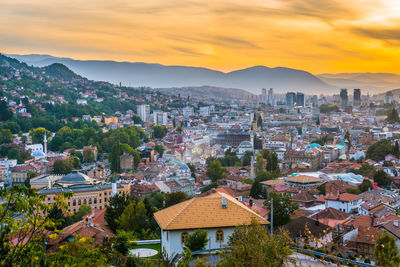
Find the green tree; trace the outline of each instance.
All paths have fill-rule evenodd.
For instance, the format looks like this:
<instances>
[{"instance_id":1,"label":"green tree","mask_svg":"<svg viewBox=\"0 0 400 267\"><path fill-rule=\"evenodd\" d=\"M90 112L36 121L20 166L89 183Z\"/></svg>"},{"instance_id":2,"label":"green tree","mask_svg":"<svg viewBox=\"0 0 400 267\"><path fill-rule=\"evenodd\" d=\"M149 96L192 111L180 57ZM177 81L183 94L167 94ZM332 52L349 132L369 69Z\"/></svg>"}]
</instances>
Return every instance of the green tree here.
<instances>
[{"instance_id":1,"label":"green tree","mask_svg":"<svg viewBox=\"0 0 400 267\"><path fill-rule=\"evenodd\" d=\"M398 252L398 247L396 243L396 241L392 236L387 233L382 234L384 235L379 236L376 240L375 248L374 253L375 262L377 266L388 267L396 266L400 266L400 256Z\"/></svg>"},{"instance_id":2,"label":"green tree","mask_svg":"<svg viewBox=\"0 0 400 267\"><path fill-rule=\"evenodd\" d=\"M53 170L51 171L55 174L68 174L73 170L71 162L69 159L65 159L63 160L56 160L53 165Z\"/></svg>"},{"instance_id":3,"label":"green tree","mask_svg":"<svg viewBox=\"0 0 400 267\"><path fill-rule=\"evenodd\" d=\"M290 248L290 239L286 233L278 234L280 235L269 234L266 228L253 222L251 226L240 226L236 228L230 240L229 239L230 252L221 253L221 258L217 265L221 267L239 267L243 266L262 267L266 266L268 267L285 266L285 263L289 261L289 257L293 252Z\"/></svg>"},{"instance_id":4,"label":"green tree","mask_svg":"<svg viewBox=\"0 0 400 267\"><path fill-rule=\"evenodd\" d=\"M383 187L390 186L392 182L392 178L384 171L383 170L379 170L377 171L376 171L373 178L375 183L376 181L378 185L378 186Z\"/></svg>"},{"instance_id":5,"label":"green tree","mask_svg":"<svg viewBox=\"0 0 400 267\"><path fill-rule=\"evenodd\" d=\"M94 244L94 239L90 238L81 237L78 235L73 238L71 242L68 242L64 245L60 246L58 251L54 253L49 254L48 259L49 266L106 266L108 260L99 247Z\"/></svg>"},{"instance_id":6,"label":"green tree","mask_svg":"<svg viewBox=\"0 0 400 267\"><path fill-rule=\"evenodd\" d=\"M182 126L178 126L176 129L176 131L180 133L184 131L183 130Z\"/></svg>"},{"instance_id":7,"label":"green tree","mask_svg":"<svg viewBox=\"0 0 400 267\"><path fill-rule=\"evenodd\" d=\"M85 148L83 151L83 157L84 161L89 163L94 162L95 158L94 152L89 148Z\"/></svg>"},{"instance_id":8,"label":"green tree","mask_svg":"<svg viewBox=\"0 0 400 267\"><path fill-rule=\"evenodd\" d=\"M158 125L156 125L152 127L153 131L153 138L156 138L161 139L165 137L168 131L166 127L164 126Z\"/></svg>"},{"instance_id":9,"label":"green tree","mask_svg":"<svg viewBox=\"0 0 400 267\"><path fill-rule=\"evenodd\" d=\"M265 203L266 208L271 210L271 197L273 200L273 221L274 227L276 227L287 224L291 220L291 216L295 210L299 208L298 204L292 204L292 202L289 194L280 194L273 192L271 192L266 202ZM271 216L271 212L270 215L268 216Z\"/></svg>"},{"instance_id":10,"label":"green tree","mask_svg":"<svg viewBox=\"0 0 400 267\"><path fill-rule=\"evenodd\" d=\"M137 202L136 200L131 200L131 202L125 208L118 220L120 230L121 229L127 231L132 231L138 233L139 233L143 230L141 229L146 229L147 219L147 210L146 210L144 202L142 201Z\"/></svg>"},{"instance_id":11,"label":"green tree","mask_svg":"<svg viewBox=\"0 0 400 267\"><path fill-rule=\"evenodd\" d=\"M164 200L165 202L165 208L169 207L182 202L188 199L188 197L186 193L179 191L177 192L166 193L165 196Z\"/></svg>"},{"instance_id":12,"label":"green tree","mask_svg":"<svg viewBox=\"0 0 400 267\"><path fill-rule=\"evenodd\" d=\"M11 143L12 139L12 134L10 130L8 129L0 129L0 144Z\"/></svg>"},{"instance_id":13,"label":"green tree","mask_svg":"<svg viewBox=\"0 0 400 267\"><path fill-rule=\"evenodd\" d=\"M222 166L220 161L216 160L214 160L207 169L206 174L212 181L213 182L215 182L223 178L224 178L225 174L227 171L227 169L223 167Z\"/></svg>"},{"instance_id":14,"label":"green tree","mask_svg":"<svg viewBox=\"0 0 400 267\"><path fill-rule=\"evenodd\" d=\"M196 168L193 164L189 163L187 163L187 165L189 168L191 172L191 177L196 178L195 172L196 174Z\"/></svg>"},{"instance_id":15,"label":"green tree","mask_svg":"<svg viewBox=\"0 0 400 267\"><path fill-rule=\"evenodd\" d=\"M130 199L128 195L124 194L117 194L111 197L110 197L108 205L106 205L105 220L112 231L113 230L115 233L118 228L118 219L124 211L125 207L130 203Z\"/></svg>"},{"instance_id":16,"label":"green tree","mask_svg":"<svg viewBox=\"0 0 400 267\"><path fill-rule=\"evenodd\" d=\"M208 235L206 230L198 229L193 232L194 233L189 234L186 241L185 242L185 246L191 250L192 251L204 250L209 240L207 236Z\"/></svg>"},{"instance_id":17,"label":"green tree","mask_svg":"<svg viewBox=\"0 0 400 267\"><path fill-rule=\"evenodd\" d=\"M201 193L204 193L214 188L218 188L219 186L220 185L216 182L214 182L210 184L205 186L202 188L201 189Z\"/></svg>"},{"instance_id":18,"label":"green tree","mask_svg":"<svg viewBox=\"0 0 400 267\"><path fill-rule=\"evenodd\" d=\"M38 127L40 128L33 129L29 131L29 133L32 138L32 142L35 143L42 143L44 138L44 136L45 130L48 137L50 134L51 133L44 128L42 127Z\"/></svg>"},{"instance_id":19,"label":"green tree","mask_svg":"<svg viewBox=\"0 0 400 267\"><path fill-rule=\"evenodd\" d=\"M53 206L45 204L45 195L40 195L37 190L18 185L14 185L10 188L5 188L0 190L0 199L2 199L0 206L0 262L2 266L39 266L41 261L44 257L44 242L46 238L45 232L49 229L55 228L55 221L44 214L49 213ZM57 195L55 205L63 210L66 210L65 198L73 195L69 193ZM10 238L18 236L12 243ZM15 216L17 214L20 216Z\"/></svg>"},{"instance_id":20,"label":"green tree","mask_svg":"<svg viewBox=\"0 0 400 267\"><path fill-rule=\"evenodd\" d=\"M387 117L387 121L390 123L395 123L400 122L400 118L398 112L395 108L393 108L389 111L388 112Z\"/></svg>"},{"instance_id":21,"label":"green tree","mask_svg":"<svg viewBox=\"0 0 400 267\"><path fill-rule=\"evenodd\" d=\"M2 100L0 100L0 121L6 121L10 119L11 119L12 115L13 115L11 111L11 110L8 109L8 105L6 101Z\"/></svg>"},{"instance_id":22,"label":"green tree","mask_svg":"<svg viewBox=\"0 0 400 267\"><path fill-rule=\"evenodd\" d=\"M368 149L366 154L367 158L369 158L375 161L385 160L384 159L387 154L394 152L393 151L393 150L390 140L384 139L383 139L371 145Z\"/></svg>"},{"instance_id":23,"label":"green tree","mask_svg":"<svg viewBox=\"0 0 400 267\"><path fill-rule=\"evenodd\" d=\"M359 185L358 186L358 187L360 191L360 192L364 192L368 191L368 190L373 188L372 185L371 181L367 179L364 179L362 183Z\"/></svg>"},{"instance_id":24,"label":"green tree","mask_svg":"<svg viewBox=\"0 0 400 267\"><path fill-rule=\"evenodd\" d=\"M263 154L259 152L257 153L256 162L256 175L257 175L263 171L264 169L264 161Z\"/></svg>"},{"instance_id":25,"label":"green tree","mask_svg":"<svg viewBox=\"0 0 400 267\"><path fill-rule=\"evenodd\" d=\"M263 123L262 118L260 115L257 120L257 127L262 130L263 130Z\"/></svg>"},{"instance_id":26,"label":"green tree","mask_svg":"<svg viewBox=\"0 0 400 267\"><path fill-rule=\"evenodd\" d=\"M259 199L263 197L263 192L261 182L258 180L256 180L252 185L250 192L250 196L256 199Z\"/></svg>"},{"instance_id":27,"label":"green tree","mask_svg":"<svg viewBox=\"0 0 400 267\"><path fill-rule=\"evenodd\" d=\"M116 235L113 239L113 245L114 249L120 253L125 256L127 255L131 246L130 241L132 238L132 234L128 232L122 230L118 230Z\"/></svg>"},{"instance_id":28,"label":"green tree","mask_svg":"<svg viewBox=\"0 0 400 267\"><path fill-rule=\"evenodd\" d=\"M164 147L162 145L158 144L156 146L155 144L154 150L158 152L161 158L163 155L164 151Z\"/></svg>"},{"instance_id":29,"label":"green tree","mask_svg":"<svg viewBox=\"0 0 400 267\"><path fill-rule=\"evenodd\" d=\"M393 148L393 154L397 157L399 157L400 155L400 150L398 141L396 139L395 144Z\"/></svg>"},{"instance_id":30,"label":"green tree","mask_svg":"<svg viewBox=\"0 0 400 267\"><path fill-rule=\"evenodd\" d=\"M246 151L244 155L243 156L242 161L242 165L245 166L250 166L251 164L251 159L253 155L254 154L250 151Z\"/></svg>"},{"instance_id":31,"label":"green tree","mask_svg":"<svg viewBox=\"0 0 400 267\"><path fill-rule=\"evenodd\" d=\"M31 187L30 184L30 180L35 177L39 175L37 172L33 171L29 171L27 175L27 177L24 182L24 185L29 188Z\"/></svg>"}]
</instances>

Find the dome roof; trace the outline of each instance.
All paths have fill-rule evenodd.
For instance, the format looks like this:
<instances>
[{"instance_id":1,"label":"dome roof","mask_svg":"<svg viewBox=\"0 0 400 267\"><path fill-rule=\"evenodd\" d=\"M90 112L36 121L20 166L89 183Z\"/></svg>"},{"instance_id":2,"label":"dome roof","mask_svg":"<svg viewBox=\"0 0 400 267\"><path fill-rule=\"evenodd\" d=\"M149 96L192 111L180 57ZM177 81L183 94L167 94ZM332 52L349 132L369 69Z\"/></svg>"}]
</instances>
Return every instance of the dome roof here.
<instances>
[{"instance_id":1,"label":"dome roof","mask_svg":"<svg viewBox=\"0 0 400 267\"><path fill-rule=\"evenodd\" d=\"M245 140L246 141L242 141L239 145L239 147L251 147L252 145L249 141Z\"/></svg>"},{"instance_id":2,"label":"dome roof","mask_svg":"<svg viewBox=\"0 0 400 267\"><path fill-rule=\"evenodd\" d=\"M70 174L66 175L57 182L57 183L62 184L86 184L91 183L93 179L92 179L86 175L77 171L72 171Z\"/></svg>"},{"instance_id":3,"label":"dome roof","mask_svg":"<svg viewBox=\"0 0 400 267\"><path fill-rule=\"evenodd\" d=\"M31 156L36 157L44 157L45 155L42 151L38 150L36 151L34 151L31 155Z\"/></svg>"}]
</instances>

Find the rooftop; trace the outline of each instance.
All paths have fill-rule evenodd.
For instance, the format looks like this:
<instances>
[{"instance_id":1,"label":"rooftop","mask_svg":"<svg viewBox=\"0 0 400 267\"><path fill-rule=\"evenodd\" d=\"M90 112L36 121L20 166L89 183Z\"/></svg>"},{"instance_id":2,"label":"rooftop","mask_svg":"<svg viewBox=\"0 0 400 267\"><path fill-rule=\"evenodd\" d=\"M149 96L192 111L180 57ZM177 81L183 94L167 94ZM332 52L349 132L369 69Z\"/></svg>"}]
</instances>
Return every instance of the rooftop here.
<instances>
[{"instance_id":1,"label":"rooftop","mask_svg":"<svg viewBox=\"0 0 400 267\"><path fill-rule=\"evenodd\" d=\"M216 192L216 193L203 197L194 198L159 211L154 214L156 221L163 230L171 230L192 229L225 227L234 227L240 225L249 225L254 219L257 223L264 224L269 224L269 222L234 198L224 193ZM222 202L226 200L226 208L223 207Z\"/></svg>"}]
</instances>

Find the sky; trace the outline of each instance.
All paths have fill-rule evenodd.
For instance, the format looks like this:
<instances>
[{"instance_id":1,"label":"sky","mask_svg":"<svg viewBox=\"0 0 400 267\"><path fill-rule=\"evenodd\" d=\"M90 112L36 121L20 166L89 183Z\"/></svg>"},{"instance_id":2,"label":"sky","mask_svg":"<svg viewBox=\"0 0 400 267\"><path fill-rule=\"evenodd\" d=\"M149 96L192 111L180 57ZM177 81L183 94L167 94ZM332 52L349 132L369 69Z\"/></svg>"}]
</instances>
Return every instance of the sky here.
<instances>
[{"instance_id":1,"label":"sky","mask_svg":"<svg viewBox=\"0 0 400 267\"><path fill-rule=\"evenodd\" d=\"M306 70L316 74L322 73L357 72L387 72L400 73L400 0L394 0L185 0L0 0L0 53L43 54L87 60L89 59L157 63L172 65L198 66L227 71L258 65L273 67L280 66Z\"/></svg>"}]
</instances>

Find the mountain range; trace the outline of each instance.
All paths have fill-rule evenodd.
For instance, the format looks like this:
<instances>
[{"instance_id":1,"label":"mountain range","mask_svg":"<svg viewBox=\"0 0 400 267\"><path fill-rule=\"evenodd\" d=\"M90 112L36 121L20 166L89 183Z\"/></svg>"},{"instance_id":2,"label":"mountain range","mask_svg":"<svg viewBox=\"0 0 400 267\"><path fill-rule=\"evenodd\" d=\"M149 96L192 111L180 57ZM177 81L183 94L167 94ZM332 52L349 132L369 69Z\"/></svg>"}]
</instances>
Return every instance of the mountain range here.
<instances>
[{"instance_id":1,"label":"mountain range","mask_svg":"<svg viewBox=\"0 0 400 267\"><path fill-rule=\"evenodd\" d=\"M126 86L139 87L165 88L176 88L199 87L203 86L242 89L255 94L261 94L261 88L274 88L276 93L284 93L288 91L299 91L309 94L337 94L340 88L361 88L363 92L378 93L400 87L400 75L389 73L343 73L333 74L327 73L315 75L305 71L282 67L271 68L264 66L256 66L229 72L223 72L206 68L182 66L171 66L159 64L138 62L124 62L89 60L78 60L67 58L56 57L49 55L20 55L10 54L9 56L35 66L41 67L56 63L62 63L76 73L93 80L106 81L116 84L121 83Z\"/></svg>"}]
</instances>

